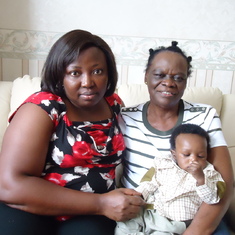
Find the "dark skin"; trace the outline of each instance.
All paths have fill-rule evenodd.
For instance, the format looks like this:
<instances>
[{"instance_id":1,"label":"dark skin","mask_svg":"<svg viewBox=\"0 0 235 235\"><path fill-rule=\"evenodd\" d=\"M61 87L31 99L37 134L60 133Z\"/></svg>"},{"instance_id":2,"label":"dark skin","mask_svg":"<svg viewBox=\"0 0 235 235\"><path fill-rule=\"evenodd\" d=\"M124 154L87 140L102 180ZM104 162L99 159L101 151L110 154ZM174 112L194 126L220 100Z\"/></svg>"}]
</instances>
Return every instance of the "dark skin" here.
<instances>
[{"instance_id":1,"label":"dark skin","mask_svg":"<svg viewBox=\"0 0 235 235\"><path fill-rule=\"evenodd\" d=\"M205 183L205 176L203 170L207 165L207 142L205 138L199 135L193 134L181 134L177 136L176 141L176 147L173 151L172 149L171 152L177 163L180 168L186 171L190 174L196 179L197 185L197 186L206 184Z\"/></svg>"},{"instance_id":2,"label":"dark skin","mask_svg":"<svg viewBox=\"0 0 235 235\"><path fill-rule=\"evenodd\" d=\"M30 103L21 106L8 127L4 137L0 159L0 200L12 207L36 214L55 216L62 215L104 215L113 220L122 221L130 219L136 216L139 212L141 207L144 203L136 191L129 189L119 189L103 194L87 193L62 187L45 180L40 177L44 167L45 163L48 146L53 129L53 123L47 114L39 107ZM81 52L79 58L67 67L63 85L67 96L64 100L68 112L68 116L71 121L95 121L110 118L112 115L110 108L104 97L108 82L108 77L107 66L104 54L99 48L91 47Z\"/></svg>"},{"instance_id":3,"label":"dark skin","mask_svg":"<svg viewBox=\"0 0 235 235\"><path fill-rule=\"evenodd\" d=\"M167 51L163 51L156 55L155 56L150 66L146 71L145 80L147 83L150 96L150 102L147 113L147 118L150 124L155 128L161 131L168 131L176 125L178 118L179 102L183 94L186 87L188 74L188 67L186 59L178 53ZM227 210L232 199L233 191L233 173L230 156L226 146L213 147L208 157L208 161L213 164L215 168L222 176L226 184L226 192L222 200L217 205L210 205L203 203L196 215L191 224L184 233L184 235L199 235L203 234L208 235L212 234L218 225ZM183 78L177 80L177 76Z\"/></svg>"}]
</instances>

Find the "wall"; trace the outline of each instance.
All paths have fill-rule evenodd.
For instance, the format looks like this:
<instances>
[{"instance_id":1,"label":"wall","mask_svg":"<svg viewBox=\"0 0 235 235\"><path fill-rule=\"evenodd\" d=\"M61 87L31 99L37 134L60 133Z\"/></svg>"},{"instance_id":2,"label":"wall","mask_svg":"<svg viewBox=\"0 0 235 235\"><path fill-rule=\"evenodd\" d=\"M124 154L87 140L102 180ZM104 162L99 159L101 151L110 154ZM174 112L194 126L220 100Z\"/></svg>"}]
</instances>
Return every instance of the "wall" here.
<instances>
[{"instance_id":1,"label":"wall","mask_svg":"<svg viewBox=\"0 0 235 235\"><path fill-rule=\"evenodd\" d=\"M46 56L51 46L63 33L76 28L84 29L99 35L108 42L115 54L118 66L119 76L119 83L143 83L144 71L149 48L153 48L163 45L169 45L172 40L177 40L182 48L193 57L194 74L189 81L189 86L211 86L218 87L225 93L235 93L235 32L234 28L235 16L235 0L229 0L154 0L88 0L84 1L78 0L45 0L41 1L35 0L0 0L0 80L12 80L27 73L31 76L39 76Z\"/></svg>"}]
</instances>

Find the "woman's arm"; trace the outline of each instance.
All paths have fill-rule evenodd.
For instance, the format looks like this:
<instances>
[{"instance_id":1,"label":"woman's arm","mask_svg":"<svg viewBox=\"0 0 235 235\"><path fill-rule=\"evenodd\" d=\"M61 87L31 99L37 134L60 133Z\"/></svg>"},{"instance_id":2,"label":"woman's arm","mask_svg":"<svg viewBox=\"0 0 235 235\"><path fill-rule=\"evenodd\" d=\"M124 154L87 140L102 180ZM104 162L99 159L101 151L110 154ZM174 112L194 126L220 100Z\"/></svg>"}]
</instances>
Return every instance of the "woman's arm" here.
<instances>
[{"instance_id":1,"label":"woman's arm","mask_svg":"<svg viewBox=\"0 0 235 235\"><path fill-rule=\"evenodd\" d=\"M139 198L132 195L140 195L133 190L127 189L123 189L115 190L109 193L101 194L86 193L62 187L40 178L45 163L47 151L53 128L52 122L47 114L40 107L29 103L22 106L15 115L13 119L8 127L4 137L0 159L0 201L4 202L12 207L20 209L28 212L45 215L66 215L89 214L97 214L104 215L112 219L119 220L125 220L134 217L139 211L140 207L144 202Z\"/></svg>"},{"instance_id":2,"label":"woman's arm","mask_svg":"<svg viewBox=\"0 0 235 235\"><path fill-rule=\"evenodd\" d=\"M226 191L224 196L219 203L214 205L210 205L203 203L192 222L183 235L202 235L200 234L208 235L212 234L215 229L216 229L227 210L232 199L233 193L233 174L232 165L229 153L228 148L224 146L212 148L208 161L213 164L215 168L222 176L226 184Z\"/></svg>"}]
</instances>

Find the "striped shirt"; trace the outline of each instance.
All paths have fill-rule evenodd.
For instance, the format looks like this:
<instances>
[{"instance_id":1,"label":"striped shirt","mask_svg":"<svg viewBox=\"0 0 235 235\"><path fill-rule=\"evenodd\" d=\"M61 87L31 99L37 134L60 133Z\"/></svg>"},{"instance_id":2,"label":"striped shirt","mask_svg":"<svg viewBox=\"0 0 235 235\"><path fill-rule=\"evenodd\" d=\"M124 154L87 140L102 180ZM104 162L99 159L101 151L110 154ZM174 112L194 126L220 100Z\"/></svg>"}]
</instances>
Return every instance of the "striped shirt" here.
<instances>
[{"instance_id":1,"label":"striped shirt","mask_svg":"<svg viewBox=\"0 0 235 235\"><path fill-rule=\"evenodd\" d=\"M123 162L123 176L121 180L124 187L130 188L134 188L138 186L141 179L148 169L152 166L152 162L155 156L159 156L159 152L165 154L170 153L170 146L169 139L174 128L167 131L160 131L152 127L147 120L147 110L149 102L132 107L124 108L122 110L122 114L119 118L119 122L124 138L127 149L126 156ZM200 126L208 132L210 139L211 147L227 146L222 132L220 120L214 108L210 105L202 104L189 103L185 101L181 100L180 103L178 120L176 126L181 124L192 123Z\"/></svg>"}]
</instances>

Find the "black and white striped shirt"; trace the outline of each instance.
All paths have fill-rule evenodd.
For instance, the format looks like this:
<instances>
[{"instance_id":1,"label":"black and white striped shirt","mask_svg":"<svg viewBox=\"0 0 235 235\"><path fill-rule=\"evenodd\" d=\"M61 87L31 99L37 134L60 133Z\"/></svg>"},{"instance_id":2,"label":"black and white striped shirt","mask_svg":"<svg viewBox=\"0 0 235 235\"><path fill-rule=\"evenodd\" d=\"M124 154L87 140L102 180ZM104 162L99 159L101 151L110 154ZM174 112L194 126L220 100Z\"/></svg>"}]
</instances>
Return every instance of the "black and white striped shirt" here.
<instances>
[{"instance_id":1,"label":"black and white striped shirt","mask_svg":"<svg viewBox=\"0 0 235 235\"><path fill-rule=\"evenodd\" d=\"M123 176L121 180L124 187L131 188L137 187L141 179L146 172L152 165L154 157L162 153L169 153L170 147L169 139L174 128L164 132L157 130L151 126L147 120L147 109L149 102L132 107L124 108L122 110L122 114L119 119L120 126L123 133L125 142L127 149L126 156L123 161ZM206 130L210 136L210 141L211 147L226 146L226 142L223 135L221 127L221 123L216 111L212 106L204 104L189 103L181 100L178 121L176 126L187 123L197 124Z\"/></svg>"}]
</instances>

